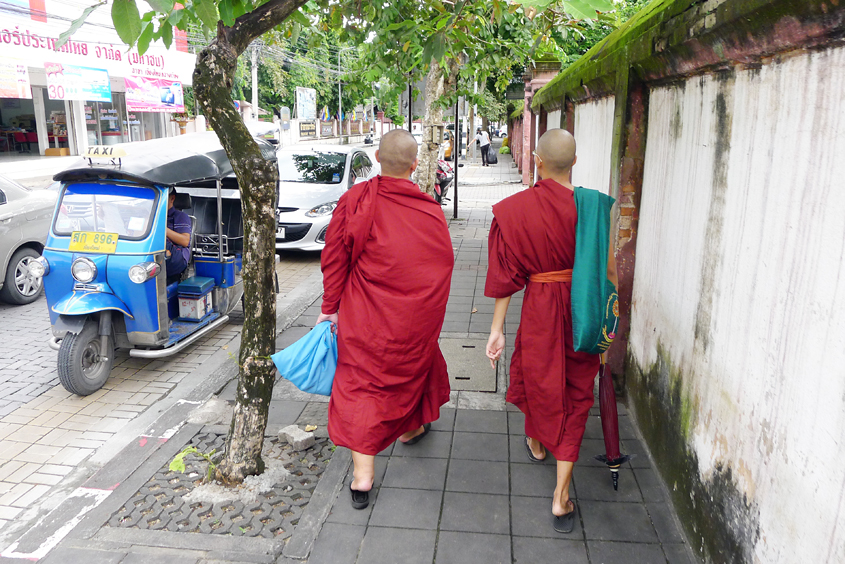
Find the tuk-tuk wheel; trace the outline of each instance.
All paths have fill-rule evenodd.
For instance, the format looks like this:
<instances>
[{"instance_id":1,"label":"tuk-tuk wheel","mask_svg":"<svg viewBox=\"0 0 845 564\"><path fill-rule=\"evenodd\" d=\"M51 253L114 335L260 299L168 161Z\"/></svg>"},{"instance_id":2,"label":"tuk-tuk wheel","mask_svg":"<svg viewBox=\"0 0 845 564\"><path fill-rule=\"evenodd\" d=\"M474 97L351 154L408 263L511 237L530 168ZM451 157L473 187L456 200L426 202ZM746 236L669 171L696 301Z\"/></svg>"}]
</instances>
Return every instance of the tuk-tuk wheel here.
<instances>
[{"instance_id":1,"label":"tuk-tuk wheel","mask_svg":"<svg viewBox=\"0 0 845 564\"><path fill-rule=\"evenodd\" d=\"M65 389L72 393L83 396L89 395L100 389L108 379L114 360L114 345L113 338L109 336L106 350L102 350L97 321L89 320L78 335L69 333L62 339L58 357L58 373L60 382Z\"/></svg>"}]
</instances>

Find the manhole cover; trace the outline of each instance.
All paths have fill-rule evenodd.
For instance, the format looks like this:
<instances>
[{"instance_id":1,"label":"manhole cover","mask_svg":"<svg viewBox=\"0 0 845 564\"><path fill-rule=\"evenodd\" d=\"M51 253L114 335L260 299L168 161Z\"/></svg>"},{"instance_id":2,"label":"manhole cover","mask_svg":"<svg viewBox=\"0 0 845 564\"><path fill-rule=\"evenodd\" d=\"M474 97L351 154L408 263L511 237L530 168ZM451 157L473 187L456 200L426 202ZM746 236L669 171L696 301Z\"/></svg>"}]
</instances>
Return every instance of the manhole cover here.
<instances>
[{"instance_id":1,"label":"manhole cover","mask_svg":"<svg viewBox=\"0 0 845 564\"><path fill-rule=\"evenodd\" d=\"M480 339L442 338L439 343L448 366L451 390L496 392L497 370L493 370L485 353L487 339Z\"/></svg>"}]
</instances>

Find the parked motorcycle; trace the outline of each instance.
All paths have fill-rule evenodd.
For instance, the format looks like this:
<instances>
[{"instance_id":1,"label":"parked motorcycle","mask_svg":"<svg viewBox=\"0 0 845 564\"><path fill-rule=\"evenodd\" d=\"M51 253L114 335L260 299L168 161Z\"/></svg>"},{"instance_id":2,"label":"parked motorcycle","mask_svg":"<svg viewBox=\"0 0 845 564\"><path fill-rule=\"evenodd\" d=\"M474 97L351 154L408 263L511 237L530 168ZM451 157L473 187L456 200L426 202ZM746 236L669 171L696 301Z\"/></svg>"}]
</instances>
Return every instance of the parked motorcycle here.
<instances>
[{"instance_id":1,"label":"parked motorcycle","mask_svg":"<svg viewBox=\"0 0 845 564\"><path fill-rule=\"evenodd\" d=\"M449 187L454 179L454 171L450 164L444 160L440 159L439 158L437 172L436 170L437 181L434 188L435 189L434 198L437 202L442 204L448 192Z\"/></svg>"}]
</instances>

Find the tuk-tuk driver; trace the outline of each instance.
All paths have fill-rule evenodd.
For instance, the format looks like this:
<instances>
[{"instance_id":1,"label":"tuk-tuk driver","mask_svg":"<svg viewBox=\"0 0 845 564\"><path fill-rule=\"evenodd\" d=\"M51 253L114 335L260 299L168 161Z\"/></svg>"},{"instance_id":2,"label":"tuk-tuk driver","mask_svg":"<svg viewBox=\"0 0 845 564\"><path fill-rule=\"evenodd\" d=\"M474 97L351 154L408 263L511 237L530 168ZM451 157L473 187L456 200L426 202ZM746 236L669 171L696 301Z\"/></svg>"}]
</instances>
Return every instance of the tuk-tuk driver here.
<instances>
[{"instance_id":1,"label":"tuk-tuk driver","mask_svg":"<svg viewBox=\"0 0 845 564\"><path fill-rule=\"evenodd\" d=\"M175 188L171 188L169 192L166 231L166 265L167 285L177 281L187 266L190 256L190 242L191 220L188 215L174 206L177 193Z\"/></svg>"}]
</instances>

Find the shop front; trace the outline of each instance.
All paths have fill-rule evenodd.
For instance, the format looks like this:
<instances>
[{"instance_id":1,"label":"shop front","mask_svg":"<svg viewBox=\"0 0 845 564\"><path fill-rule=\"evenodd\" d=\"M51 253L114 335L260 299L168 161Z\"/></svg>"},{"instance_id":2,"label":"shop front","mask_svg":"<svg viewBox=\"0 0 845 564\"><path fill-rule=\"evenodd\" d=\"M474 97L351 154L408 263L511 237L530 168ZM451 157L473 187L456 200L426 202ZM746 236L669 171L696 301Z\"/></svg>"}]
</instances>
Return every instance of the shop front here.
<instances>
[{"instance_id":1,"label":"shop front","mask_svg":"<svg viewBox=\"0 0 845 564\"><path fill-rule=\"evenodd\" d=\"M173 112L185 112L183 84L190 84L196 56L188 53L186 44L177 41L170 50L155 44L142 56L120 44L114 31L100 29L93 35L84 33L85 26L65 45L56 50L56 39L66 26L66 20L52 21L48 14L47 22L12 17L6 27L0 24L0 116L0 159L18 159L41 155L79 155L92 145L109 145L171 136L179 133L178 125L171 121Z\"/></svg>"}]
</instances>

